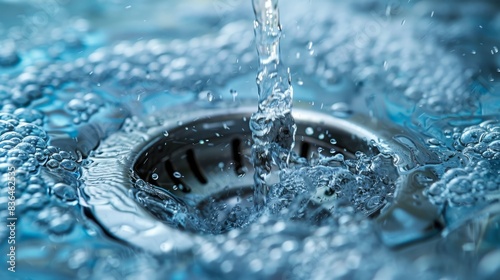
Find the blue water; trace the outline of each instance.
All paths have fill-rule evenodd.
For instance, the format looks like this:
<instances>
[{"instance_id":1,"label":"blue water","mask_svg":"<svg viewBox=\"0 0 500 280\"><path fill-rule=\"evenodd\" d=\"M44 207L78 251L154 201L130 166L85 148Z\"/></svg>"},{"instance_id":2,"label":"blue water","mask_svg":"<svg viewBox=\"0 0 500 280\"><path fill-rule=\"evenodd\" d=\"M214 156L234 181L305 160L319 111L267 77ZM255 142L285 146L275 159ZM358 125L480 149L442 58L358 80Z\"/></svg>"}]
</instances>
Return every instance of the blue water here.
<instances>
[{"instance_id":1,"label":"blue water","mask_svg":"<svg viewBox=\"0 0 500 280\"><path fill-rule=\"evenodd\" d=\"M271 206L249 224L222 234L191 234L189 240L176 236L157 244L155 238L148 242L147 221L123 218L141 211L132 194L118 199L113 187L123 180L98 167L102 159L111 158L117 164L127 160L129 145L146 134L151 125L147 116L187 111L182 108L218 109L257 103L255 80L258 63L253 37L253 15L250 1L102 1L79 2L56 0L48 2L26 1L0 1L0 185L0 219L5 225L15 221L15 234L6 226L0 227L2 264L0 271L1 279L276 279L385 279L416 278L497 279L500 273L500 189L500 103L499 4L495 1L338 1L299 1L281 3L282 57L291 69L295 107L306 106L346 120L359 115L366 116L379 135L388 136L394 145L374 156L360 153L353 159L317 156L308 165L299 159L281 174L281 180L267 195ZM107 200L124 215L103 217L120 224L116 232L102 226L92 211L100 202L87 199L91 195ZM321 201L326 194L330 217L313 223L303 201ZM110 146L106 139L119 133L124 141ZM8 258L15 252L15 272L9 271ZM177 221L183 219L182 210L175 210ZM371 209L381 210L374 218ZM8 191L15 185L14 198Z\"/></svg>"}]
</instances>

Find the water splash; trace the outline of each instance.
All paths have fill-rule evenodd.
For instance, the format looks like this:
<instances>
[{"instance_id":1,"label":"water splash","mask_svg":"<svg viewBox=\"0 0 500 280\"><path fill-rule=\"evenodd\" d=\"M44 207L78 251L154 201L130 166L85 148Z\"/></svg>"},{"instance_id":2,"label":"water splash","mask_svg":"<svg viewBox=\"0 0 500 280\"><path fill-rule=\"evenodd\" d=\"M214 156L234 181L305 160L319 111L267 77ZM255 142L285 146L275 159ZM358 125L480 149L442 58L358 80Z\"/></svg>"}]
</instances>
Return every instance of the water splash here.
<instances>
[{"instance_id":1,"label":"water splash","mask_svg":"<svg viewBox=\"0 0 500 280\"><path fill-rule=\"evenodd\" d=\"M430 201L446 208L447 222L457 220L457 230L446 237L437 237L438 248L420 242L417 261L400 252L384 249L364 215L355 215L358 205L378 205L378 197L366 201L364 194L354 193L362 199L348 212L336 207L330 222L320 227L310 227L292 219L301 213L266 216L249 227L218 236L206 235L192 248L197 254L185 260L175 253L158 257L106 239L91 227L86 234L86 220L74 200L79 164L66 154L71 150L54 141L54 131L78 125L101 125L104 120L97 115L110 108L114 98L146 114L165 107L170 108L197 97L180 93L185 89L205 93L202 100L216 104L221 92L232 95L228 88L238 90L238 98L249 96L244 87L232 84L218 92L218 86L223 85L236 75L241 76L250 71L254 55L250 31L245 23L235 21L222 28L219 33L187 40L142 40L118 43L109 40L99 49L89 48L72 52L68 44L41 32L51 51L30 46L30 51L17 47L0 52L0 106L7 115L0 116L0 183L7 186L8 166L15 165L19 215L23 216L19 229L21 279L44 271L53 279L114 277L119 279L166 275L189 278L279 278L284 275L294 279L357 278L416 278L460 277L492 279L500 272L498 241L498 208L488 208L489 214L475 210L475 206L487 203L498 207L499 125L482 124L454 130L440 124L428 129L439 131L431 145L440 145L439 156L443 162L430 171L428 181L411 187L425 187ZM485 7L484 0L465 5L431 5L420 0L418 11L430 10L414 18L405 13L392 23L371 13L373 5L386 5L385 1L360 1L353 5L370 7L362 11L352 11L335 0L335 7L317 1L314 6L321 7L314 19L295 16L291 43L283 55L291 58L288 65L297 71L302 100L322 101L338 115L357 113L359 103L351 102L351 97L361 102L366 95L375 93L387 102L376 112L374 117L389 115L392 122L409 123L410 116L418 117L417 133L424 133L428 122L451 115L492 114L498 119L498 88L489 89L490 74L484 72L484 82L470 85L471 74L464 70L472 68L499 70L498 55L489 52L493 45L500 46L491 34L499 30L496 1ZM273 200L286 191L300 191L302 182L313 181L314 190L295 196L288 196L284 202L288 209L299 209L303 197L318 193L316 201L343 200L342 188L365 187L368 179L379 174L363 161L359 166L305 166L296 177L272 187L267 199L267 208L275 205ZM134 204L120 204L112 204L125 213L112 218L125 218L122 227L115 227L119 233L137 227L126 237L133 238L140 232L151 233L141 220L128 218L127 211L141 209ZM101 166L90 176L96 187L87 191L110 195L118 175ZM148 241L164 252L172 252L172 243L182 244L173 236L165 234L170 241L156 244L149 235ZM128 157L99 144L115 161L109 166L114 168ZM181 218L182 211L164 199L162 207ZM477 27L477 18L487 19L492 18L490 26ZM32 62L34 53L41 54L46 62L40 64ZM316 182L314 175L337 171L338 176L324 176ZM99 142L105 134L95 133L85 138ZM334 94L343 86L349 98L343 99ZM5 187L0 195L2 208L6 210ZM88 92L97 94L102 101L86 99ZM432 277L418 274L413 271L436 272ZM123 141L111 145L125 151ZM475 42L484 42L485 53L481 51ZM91 154L98 144L93 144L86 150ZM85 133L79 133L78 143L82 143ZM423 21L432 18L432 29ZM388 13L396 15L403 12L393 9ZM87 35L78 41L90 42ZM401 18L406 17L406 25L401 26ZM335 18L331 17L333 7L337 11ZM411 35L411 29L418 29L417 35ZM450 31L450 24L460 27ZM455 41L461 41L464 46L456 46ZM471 56L471 46L478 52ZM138 201L146 196L137 193ZM1 229L0 236L5 237L6 231ZM307 88L318 83L320 88ZM296 9L301 16L304 10Z\"/></svg>"},{"instance_id":2,"label":"water splash","mask_svg":"<svg viewBox=\"0 0 500 280\"><path fill-rule=\"evenodd\" d=\"M255 16L254 29L259 60L259 71L257 77L258 92L259 98L258 111L252 115L250 122L254 144L252 148L252 158L255 170L254 179L255 183L254 190L254 201L257 208L261 208L266 202L266 195L269 189L266 180L272 169L272 165L276 164L280 168L284 168L289 160L290 152L294 145L294 140L296 129L295 123L291 115L293 91L289 69L285 68L281 63L280 56L280 46L281 28L279 16L278 0L253 0L253 7Z\"/></svg>"}]
</instances>

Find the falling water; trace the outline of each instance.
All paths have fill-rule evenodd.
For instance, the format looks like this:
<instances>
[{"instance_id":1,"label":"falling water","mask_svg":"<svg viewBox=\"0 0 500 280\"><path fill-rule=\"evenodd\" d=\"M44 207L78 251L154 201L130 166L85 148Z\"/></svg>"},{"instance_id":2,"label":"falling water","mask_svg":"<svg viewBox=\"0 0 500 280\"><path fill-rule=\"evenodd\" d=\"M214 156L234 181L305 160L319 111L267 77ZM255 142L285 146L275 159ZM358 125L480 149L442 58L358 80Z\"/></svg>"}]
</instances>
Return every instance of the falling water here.
<instances>
[{"instance_id":1,"label":"falling water","mask_svg":"<svg viewBox=\"0 0 500 280\"><path fill-rule=\"evenodd\" d=\"M132 1L126 6L119 1L14 1L0 1L0 218L0 248L5 266L0 271L0 279L154 279L167 277L181 279L497 279L500 272L500 53L499 0L413 1L325 1L287 1L280 18L289 33L281 53L294 73L297 131L295 150L309 161L301 165L290 151L295 130L290 112L292 95L289 72L280 60L277 1L254 0L256 20L255 25L259 58L259 108L252 118L257 204L266 213L256 212L246 188L254 183L244 163L250 147L240 118L257 96L248 87L249 75L253 80L255 49L244 6L234 5L236 1ZM319 116L306 125L298 107L361 126L390 143L356 152L351 137L338 137ZM176 185L161 185L170 179L198 181L197 175L187 170L189 155L176 148L182 145L195 152L199 169L216 188L206 197L207 184L198 185L203 195L184 192ZM16 231L7 227L11 202L9 190L15 182ZM178 151L170 173L156 147ZM153 168L136 159L136 152L151 146L143 160L161 159ZM7 269L11 245L15 233L15 275ZM303 140L326 145L303 147ZM280 182L274 185L275 171L280 167ZM222 113L224 124L211 120ZM216 133L206 139L202 129ZM217 11L201 8L214 3ZM135 165L145 170L144 177L136 171ZM222 152L228 158L223 163L218 155Z\"/></svg>"},{"instance_id":2,"label":"falling water","mask_svg":"<svg viewBox=\"0 0 500 280\"><path fill-rule=\"evenodd\" d=\"M281 169L287 165L291 150L294 145L296 126L291 114L293 93L289 69L283 66L280 59L280 46L281 28L279 16L278 0L253 0L253 7L255 16L254 29L259 60L259 69L257 77L258 92L259 98L258 111L252 115L250 122L254 144L252 148L252 157L255 170L254 179L255 183L254 190L254 200L257 208L263 207L269 187L265 182L270 173L274 163Z\"/></svg>"}]
</instances>

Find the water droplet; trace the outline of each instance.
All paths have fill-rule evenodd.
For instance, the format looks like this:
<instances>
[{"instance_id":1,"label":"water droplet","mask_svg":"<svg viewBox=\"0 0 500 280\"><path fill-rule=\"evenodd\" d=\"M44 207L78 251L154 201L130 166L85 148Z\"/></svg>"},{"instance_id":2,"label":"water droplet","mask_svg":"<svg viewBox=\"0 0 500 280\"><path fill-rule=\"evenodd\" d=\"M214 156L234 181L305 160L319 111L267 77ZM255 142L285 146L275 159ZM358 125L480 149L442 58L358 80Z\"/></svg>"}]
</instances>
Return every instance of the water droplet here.
<instances>
[{"instance_id":1,"label":"water droplet","mask_svg":"<svg viewBox=\"0 0 500 280\"><path fill-rule=\"evenodd\" d=\"M158 180L159 176L157 173L153 173L151 176L153 180Z\"/></svg>"},{"instance_id":2,"label":"water droplet","mask_svg":"<svg viewBox=\"0 0 500 280\"><path fill-rule=\"evenodd\" d=\"M182 176L183 175L179 172L174 172L173 175L175 178L181 178Z\"/></svg>"},{"instance_id":3,"label":"water droplet","mask_svg":"<svg viewBox=\"0 0 500 280\"><path fill-rule=\"evenodd\" d=\"M206 94L206 97L209 102L212 102L214 100L214 96L212 92L208 91Z\"/></svg>"},{"instance_id":4,"label":"water droplet","mask_svg":"<svg viewBox=\"0 0 500 280\"><path fill-rule=\"evenodd\" d=\"M352 114L352 111L349 105L343 102L339 102L331 105L330 109L333 111L333 115L340 117L347 117Z\"/></svg>"},{"instance_id":5,"label":"water droplet","mask_svg":"<svg viewBox=\"0 0 500 280\"><path fill-rule=\"evenodd\" d=\"M305 130L305 132L308 136L309 134L309 136L314 134L314 129L312 127L307 127Z\"/></svg>"},{"instance_id":6,"label":"water droplet","mask_svg":"<svg viewBox=\"0 0 500 280\"><path fill-rule=\"evenodd\" d=\"M164 136L167 137L169 136L169 132L165 130L163 133Z\"/></svg>"},{"instance_id":7,"label":"water droplet","mask_svg":"<svg viewBox=\"0 0 500 280\"><path fill-rule=\"evenodd\" d=\"M460 142L465 146L470 145L468 144L478 143L480 138L485 132L485 130L484 129L475 127L475 128L468 129L464 131L464 132L460 138Z\"/></svg>"},{"instance_id":8,"label":"water droplet","mask_svg":"<svg viewBox=\"0 0 500 280\"><path fill-rule=\"evenodd\" d=\"M58 183L52 187L52 191L54 195L63 201L69 201L67 202L75 201L77 198L76 189L73 187L69 185L62 183Z\"/></svg>"},{"instance_id":9,"label":"water droplet","mask_svg":"<svg viewBox=\"0 0 500 280\"><path fill-rule=\"evenodd\" d=\"M336 139L332 139L334 138L330 139L330 143L333 145L337 144L337 143Z\"/></svg>"},{"instance_id":10,"label":"water droplet","mask_svg":"<svg viewBox=\"0 0 500 280\"><path fill-rule=\"evenodd\" d=\"M66 159L64 159L60 164L61 167L66 170L71 171L75 171L78 167L76 163L72 160Z\"/></svg>"},{"instance_id":11,"label":"water droplet","mask_svg":"<svg viewBox=\"0 0 500 280\"><path fill-rule=\"evenodd\" d=\"M236 90L232 89L230 91L231 96L232 94L233 102L237 101L236 100L237 95L238 97L238 92Z\"/></svg>"}]
</instances>

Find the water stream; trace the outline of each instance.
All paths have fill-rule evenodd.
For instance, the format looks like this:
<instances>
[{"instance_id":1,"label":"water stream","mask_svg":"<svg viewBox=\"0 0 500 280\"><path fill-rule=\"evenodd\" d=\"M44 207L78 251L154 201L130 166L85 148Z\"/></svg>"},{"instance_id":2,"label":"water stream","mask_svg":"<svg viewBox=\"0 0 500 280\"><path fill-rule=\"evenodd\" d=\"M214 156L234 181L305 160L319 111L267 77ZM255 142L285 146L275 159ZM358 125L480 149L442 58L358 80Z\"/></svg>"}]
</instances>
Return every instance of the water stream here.
<instances>
[{"instance_id":1,"label":"water stream","mask_svg":"<svg viewBox=\"0 0 500 280\"><path fill-rule=\"evenodd\" d=\"M291 113L293 97L293 89L289 70L282 63L280 56L280 46L281 28L278 4L278 0L252 0L255 17L254 29L259 60L259 68L257 77L258 93L258 111L252 115L250 122L252 133L253 145L252 158L255 170L254 178L255 184L254 201L257 208L262 208L265 202L269 187L265 180L271 171L273 165L277 165L281 169L285 168L289 160L291 150L294 146L296 127Z\"/></svg>"}]
</instances>

